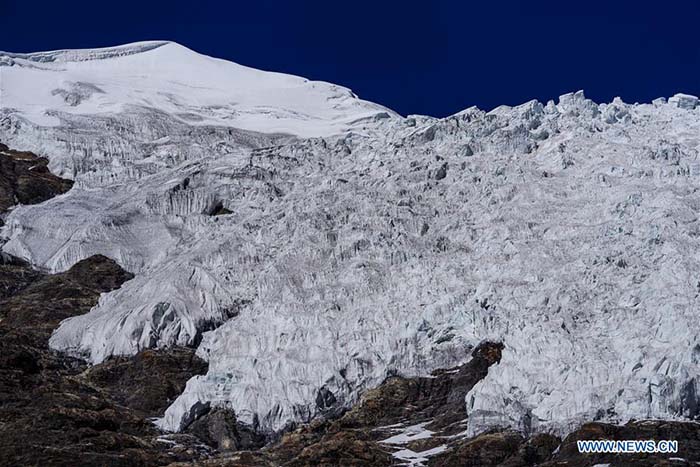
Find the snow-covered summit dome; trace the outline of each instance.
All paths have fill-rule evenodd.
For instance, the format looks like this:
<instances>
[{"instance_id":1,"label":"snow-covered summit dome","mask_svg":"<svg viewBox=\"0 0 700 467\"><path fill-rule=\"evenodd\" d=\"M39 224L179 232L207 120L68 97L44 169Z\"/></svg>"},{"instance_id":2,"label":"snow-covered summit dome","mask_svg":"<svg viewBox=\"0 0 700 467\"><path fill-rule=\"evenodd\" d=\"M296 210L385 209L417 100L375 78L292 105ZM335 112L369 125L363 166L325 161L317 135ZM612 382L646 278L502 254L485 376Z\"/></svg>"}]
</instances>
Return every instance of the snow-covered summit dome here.
<instances>
[{"instance_id":1,"label":"snow-covered summit dome","mask_svg":"<svg viewBox=\"0 0 700 467\"><path fill-rule=\"evenodd\" d=\"M134 107L148 108L174 115L190 124L212 124L267 133L285 133L302 137L323 136L343 131L353 122L379 114L394 115L392 111L376 104L361 100L347 88L285 74L262 71L200 54L174 42L152 41L98 49L66 50L20 54L0 52L0 107L13 109L34 123L45 126L60 125L60 112L76 115L120 113Z\"/></svg>"}]
</instances>

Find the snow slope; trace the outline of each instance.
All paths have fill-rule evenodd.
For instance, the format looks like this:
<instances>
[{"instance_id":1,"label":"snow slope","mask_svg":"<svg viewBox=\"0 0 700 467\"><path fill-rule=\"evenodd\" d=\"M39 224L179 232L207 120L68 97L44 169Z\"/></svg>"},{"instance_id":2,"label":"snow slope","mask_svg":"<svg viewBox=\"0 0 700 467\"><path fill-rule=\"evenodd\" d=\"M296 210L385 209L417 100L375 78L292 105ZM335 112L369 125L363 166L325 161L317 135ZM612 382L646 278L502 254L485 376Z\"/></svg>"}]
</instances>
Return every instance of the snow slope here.
<instances>
[{"instance_id":1,"label":"snow slope","mask_svg":"<svg viewBox=\"0 0 700 467\"><path fill-rule=\"evenodd\" d=\"M215 124L269 133L287 133L305 137L327 135L343 130L351 122L383 112L388 115L392 112L375 104L360 100L348 89L322 82L317 82L294 76L261 71L199 54L173 42L145 42L104 49L48 52L28 54L0 53L1 76L0 89L2 107L17 109L29 120L39 125L60 125L60 119L55 113L62 112L78 115L118 113L130 107L149 107L166 112L191 125Z\"/></svg>"},{"instance_id":2,"label":"snow slope","mask_svg":"<svg viewBox=\"0 0 700 467\"><path fill-rule=\"evenodd\" d=\"M96 51L66 51L27 55L5 54L1 67L0 141L46 153L54 169L77 179L72 191L40 205L17 207L6 220L4 250L57 272L94 253L106 254L137 275L119 290L105 295L90 313L64 321L51 340L52 347L98 362L112 355L177 344L198 346L198 354L209 361L209 374L193 378L160 422L165 429L180 430L206 403L233 407L240 420L270 431L319 415L315 397L321 389L332 392L338 404L347 404L391 374L419 375L465 362L471 347L486 339L504 342L503 359L466 398L472 433L505 424L525 432L546 431L564 433L585 420L697 417L700 347L695 330L700 286L700 159L700 111L692 95L646 104L595 104L579 93L562 96L557 104L533 102L486 112L473 108L444 119L415 116L404 118L353 97L348 91L282 75L263 73L204 57L170 43L147 43ZM208 110L219 104L247 110L230 117ZM24 73L38 96L20 88ZM188 84L175 100L161 95Z\"/></svg>"}]
</instances>

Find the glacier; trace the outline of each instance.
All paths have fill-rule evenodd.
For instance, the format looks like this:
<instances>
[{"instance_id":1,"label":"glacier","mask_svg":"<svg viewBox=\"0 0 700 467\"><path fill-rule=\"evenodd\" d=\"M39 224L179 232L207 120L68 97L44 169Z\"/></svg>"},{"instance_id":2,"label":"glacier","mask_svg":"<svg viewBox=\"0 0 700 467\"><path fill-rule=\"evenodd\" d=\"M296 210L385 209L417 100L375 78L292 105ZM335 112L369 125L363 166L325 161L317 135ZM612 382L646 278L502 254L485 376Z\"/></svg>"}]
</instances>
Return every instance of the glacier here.
<instances>
[{"instance_id":1,"label":"glacier","mask_svg":"<svg viewBox=\"0 0 700 467\"><path fill-rule=\"evenodd\" d=\"M3 251L54 273L94 254L108 255L136 276L119 289L103 295L94 310L64 321L51 339L52 348L98 363L113 355L132 355L145 348L190 345L210 364L207 375L194 377L158 424L165 430L180 431L206 404L233 408L240 421L270 432L320 416L317 393L329 390L343 407L391 375L417 376L464 363L475 346L486 339L504 343L503 357L465 398L471 434L497 426L533 432L568 433L587 420L696 419L700 349L695 328L700 287L700 159L700 114L696 97L682 94L648 104L595 103L577 91L545 104L536 101L485 111L472 107L449 117L406 116L361 99L343 87L249 68L204 56L171 42L146 42L104 49L19 54L0 52L0 142L49 157L51 171L76 180L73 190L39 205L15 207L0 234Z\"/></svg>"}]
</instances>

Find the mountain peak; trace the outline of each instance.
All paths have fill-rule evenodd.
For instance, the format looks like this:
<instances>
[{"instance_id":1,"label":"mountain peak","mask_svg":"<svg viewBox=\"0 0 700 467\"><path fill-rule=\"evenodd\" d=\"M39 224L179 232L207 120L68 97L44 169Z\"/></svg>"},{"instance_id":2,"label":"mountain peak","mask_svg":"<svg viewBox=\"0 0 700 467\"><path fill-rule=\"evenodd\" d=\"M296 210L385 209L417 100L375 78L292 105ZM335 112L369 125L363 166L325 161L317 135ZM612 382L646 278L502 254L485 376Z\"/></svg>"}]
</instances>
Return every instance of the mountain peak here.
<instances>
[{"instance_id":1,"label":"mountain peak","mask_svg":"<svg viewBox=\"0 0 700 467\"><path fill-rule=\"evenodd\" d=\"M394 114L389 110L376 104L361 100L347 88L290 75L253 69L236 63L203 55L171 41L147 41L106 48L66 50L30 53L0 53L2 107L41 126L58 126L64 118L79 115L114 115L140 108L168 114L189 124L222 126L265 133L282 133L304 137L323 136L341 133L355 124L378 114Z\"/></svg>"}]
</instances>

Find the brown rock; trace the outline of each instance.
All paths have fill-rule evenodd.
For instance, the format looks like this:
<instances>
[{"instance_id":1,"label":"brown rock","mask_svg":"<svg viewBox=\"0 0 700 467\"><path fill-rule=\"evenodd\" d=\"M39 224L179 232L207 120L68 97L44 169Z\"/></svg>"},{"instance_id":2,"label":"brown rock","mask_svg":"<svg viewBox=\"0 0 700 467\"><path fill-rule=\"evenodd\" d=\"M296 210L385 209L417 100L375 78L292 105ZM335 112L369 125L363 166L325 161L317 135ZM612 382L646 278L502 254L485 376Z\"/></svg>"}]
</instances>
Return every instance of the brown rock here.
<instances>
[{"instance_id":1,"label":"brown rock","mask_svg":"<svg viewBox=\"0 0 700 467\"><path fill-rule=\"evenodd\" d=\"M67 192L73 185L72 181L58 177L50 173L48 169L48 160L32 153L11 150L6 146L0 143L0 214L8 210L16 204L36 204L47 200L59 194Z\"/></svg>"},{"instance_id":2,"label":"brown rock","mask_svg":"<svg viewBox=\"0 0 700 467\"><path fill-rule=\"evenodd\" d=\"M98 387L114 401L130 408L144 417L160 416L165 410L184 389L186 383L192 376L206 373L208 364L194 354L194 349L184 348L172 348L167 351L157 350L145 350L132 357L114 357L98 365L88 368L82 376L89 384Z\"/></svg>"},{"instance_id":3,"label":"brown rock","mask_svg":"<svg viewBox=\"0 0 700 467\"><path fill-rule=\"evenodd\" d=\"M501 465L510 458L516 456L521 445L524 441L522 435L509 431L483 434L463 442L456 447L430 459L429 467L484 467Z\"/></svg>"},{"instance_id":4,"label":"brown rock","mask_svg":"<svg viewBox=\"0 0 700 467\"><path fill-rule=\"evenodd\" d=\"M251 428L238 423L235 414L232 410L221 408L214 408L191 424L187 429L188 432L193 434L202 441L220 451L227 451L250 450L262 448L267 441L265 437L257 433Z\"/></svg>"},{"instance_id":5,"label":"brown rock","mask_svg":"<svg viewBox=\"0 0 700 467\"><path fill-rule=\"evenodd\" d=\"M356 432L345 431L326 435L322 440L303 449L299 456L291 461L288 465L296 467L309 466L385 466L393 465L391 455L378 447L376 443L371 442Z\"/></svg>"},{"instance_id":6,"label":"brown rock","mask_svg":"<svg viewBox=\"0 0 700 467\"><path fill-rule=\"evenodd\" d=\"M0 283L5 283L5 289L14 291L4 298L0 298L0 324L6 334L22 334L38 348L45 348L52 332L63 319L88 312L97 302L100 293L114 289L133 276L119 267L113 260L97 254L78 263L65 273L50 275L40 274L25 265L0 265Z\"/></svg>"}]
</instances>

